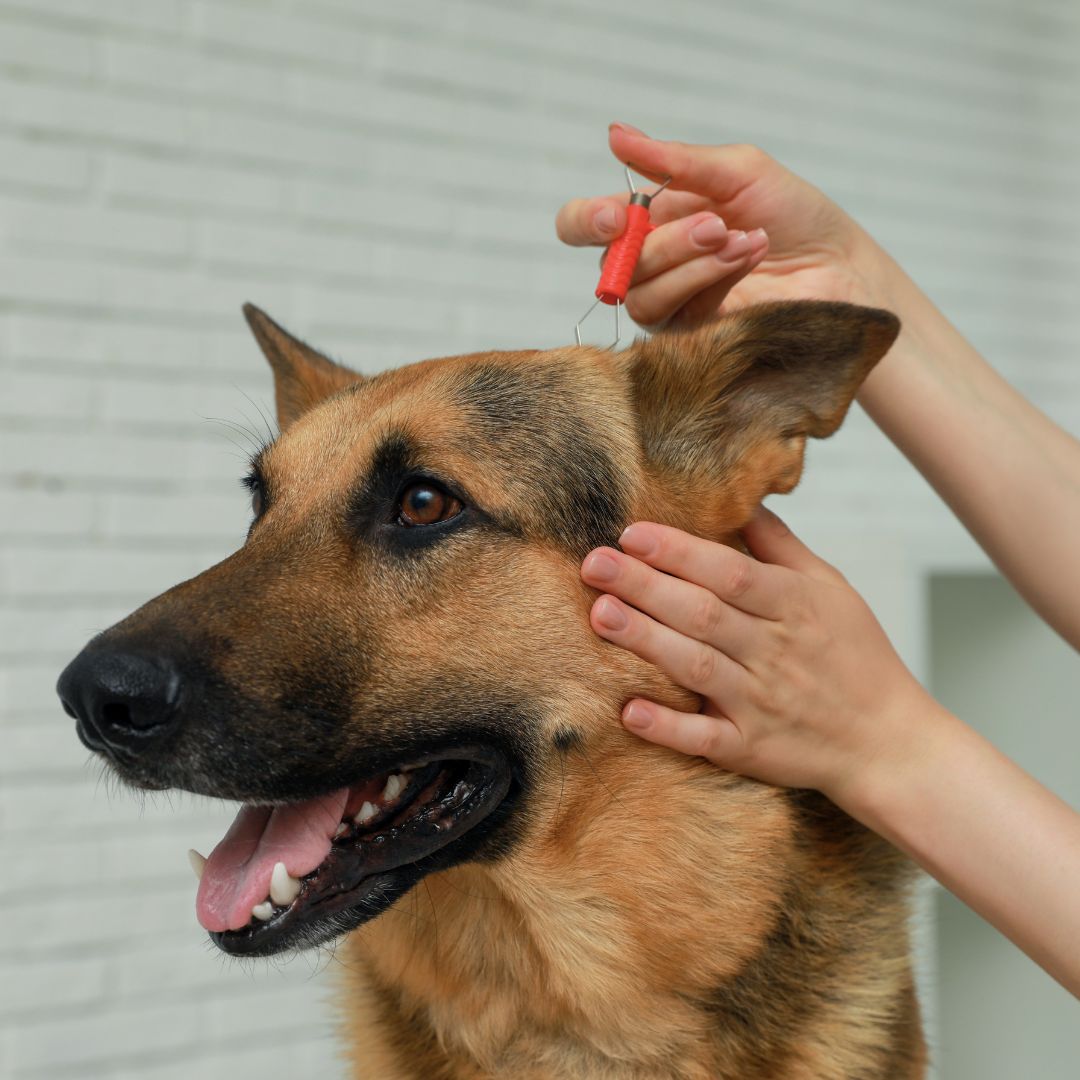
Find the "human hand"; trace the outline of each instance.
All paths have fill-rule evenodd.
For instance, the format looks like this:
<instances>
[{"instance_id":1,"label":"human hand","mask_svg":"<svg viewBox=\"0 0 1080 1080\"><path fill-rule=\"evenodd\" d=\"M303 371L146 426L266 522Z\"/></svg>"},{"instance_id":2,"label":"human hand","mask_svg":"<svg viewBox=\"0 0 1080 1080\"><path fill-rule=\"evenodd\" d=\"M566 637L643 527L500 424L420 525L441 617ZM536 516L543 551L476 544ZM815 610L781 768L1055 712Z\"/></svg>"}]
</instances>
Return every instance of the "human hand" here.
<instances>
[{"instance_id":1,"label":"human hand","mask_svg":"<svg viewBox=\"0 0 1080 1080\"><path fill-rule=\"evenodd\" d=\"M672 177L671 186L656 199L651 212L657 226L646 238L626 302L628 314L643 327L702 321L746 304L785 299L815 298L889 307L888 277L898 269L860 226L825 195L754 146L737 145L713 147L655 140L630 127L614 123L608 131L613 155L653 178ZM560 238L569 245L608 245L625 230L627 194L570 201L559 210L555 227Z\"/></svg>"},{"instance_id":2,"label":"human hand","mask_svg":"<svg viewBox=\"0 0 1080 1080\"><path fill-rule=\"evenodd\" d=\"M605 593L592 606L591 623L599 635L656 665L680 685L702 696L702 713L687 715L639 698L630 701L623 710L623 724L642 737L692 755L700 755L729 770L781 786L817 788L850 812L869 771L890 767L919 753L920 718L935 715L934 703L903 664L868 606L838 571L812 553L772 513L762 508L742 533L754 559L728 547L652 523L634 523L620 537L621 550L598 548L583 560L582 579Z\"/></svg>"}]
</instances>

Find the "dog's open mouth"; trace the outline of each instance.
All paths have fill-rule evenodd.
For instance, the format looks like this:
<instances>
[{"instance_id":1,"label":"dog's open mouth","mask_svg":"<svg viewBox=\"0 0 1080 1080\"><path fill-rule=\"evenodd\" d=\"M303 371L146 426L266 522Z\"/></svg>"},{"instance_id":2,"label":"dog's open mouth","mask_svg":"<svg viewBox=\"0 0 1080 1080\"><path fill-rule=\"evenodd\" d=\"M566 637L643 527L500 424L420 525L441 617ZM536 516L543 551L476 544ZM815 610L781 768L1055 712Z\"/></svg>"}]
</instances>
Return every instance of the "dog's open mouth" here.
<instances>
[{"instance_id":1,"label":"dog's open mouth","mask_svg":"<svg viewBox=\"0 0 1080 1080\"><path fill-rule=\"evenodd\" d=\"M199 921L224 951L238 955L265 955L298 945L322 942L379 914L429 870L458 862L458 848L476 846L458 843L504 802L512 784L511 768L503 755L494 750L473 748L412 761L352 786L304 802L274 806L244 805L226 835L204 863L194 859L201 874L196 907Z\"/></svg>"}]
</instances>

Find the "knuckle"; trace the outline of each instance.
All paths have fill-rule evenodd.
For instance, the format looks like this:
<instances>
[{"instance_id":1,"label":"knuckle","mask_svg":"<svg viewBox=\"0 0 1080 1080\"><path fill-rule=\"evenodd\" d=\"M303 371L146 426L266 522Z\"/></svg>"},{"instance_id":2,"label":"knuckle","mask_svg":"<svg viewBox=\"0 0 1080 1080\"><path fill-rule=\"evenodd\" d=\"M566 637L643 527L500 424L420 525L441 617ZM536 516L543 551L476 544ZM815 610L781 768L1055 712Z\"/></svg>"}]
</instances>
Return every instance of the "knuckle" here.
<instances>
[{"instance_id":1,"label":"knuckle","mask_svg":"<svg viewBox=\"0 0 1080 1080\"><path fill-rule=\"evenodd\" d=\"M717 723L710 723L700 735L697 741L699 745L695 752L700 756L713 761L719 760L722 755L722 741L719 735Z\"/></svg>"},{"instance_id":2,"label":"knuckle","mask_svg":"<svg viewBox=\"0 0 1080 1080\"><path fill-rule=\"evenodd\" d=\"M692 636L702 639L711 637L717 629L721 618L721 608L719 602L709 594L695 602L688 619L688 628Z\"/></svg>"},{"instance_id":3,"label":"knuckle","mask_svg":"<svg viewBox=\"0 0 1080 1080\"><path fill-rule=\"evenodd\" d=\"M771 639L767 647L764 651L769 670L775 673L783 668L785 662L791 655L791 651L797 644L797 637L792 628L786 623L775 623L773 627Z\"/></svg>"},{"instance_id":4,"label":"knuckle","mask_svg":"<svg viewBox=\"0 0 1080 1080\"><path fill-rule=\"evenodd\" d=\"M727 589L727 594L733 597L739 597L746 593L753 583L754 577L753 563L745 557L739 559L732 568L728 576Z\"/></svg>"},{"instance_id":5,"label":"knuckle","mask_svg":"<svg viewBox=\"0 0 1080 1080\"><path fill-rule=\"evenodd\" d=\"M688 674L692 689L700 689L709 685L712 681L716 673L717 667L716 655L711 648L701 646L694 650L688 662Z\"/></svg>"},{"instance_id":6,"label":"knuckle","mask_svg":"<svg viewBox=\"0 0 1080 1080\"><path fill-rule=\"evenodd\" d=\"M727 149L736 160L740 168L753 172L759 171L773 161L771 156L757 145L749 143L730 144Z\"/></svg>"}]
</instances>

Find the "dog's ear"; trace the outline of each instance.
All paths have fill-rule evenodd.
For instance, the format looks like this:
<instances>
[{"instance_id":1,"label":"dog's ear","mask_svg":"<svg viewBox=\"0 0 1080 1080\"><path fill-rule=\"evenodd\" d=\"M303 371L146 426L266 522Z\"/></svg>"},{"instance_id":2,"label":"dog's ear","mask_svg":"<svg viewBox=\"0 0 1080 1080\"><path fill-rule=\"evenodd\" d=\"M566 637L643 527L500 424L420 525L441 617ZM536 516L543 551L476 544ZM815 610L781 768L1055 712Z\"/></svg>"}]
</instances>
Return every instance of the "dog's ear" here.
<instances>
[{"instance_id":1,"label":"dog's ear","mask_svg":"<svg viewBox=\"0 0 1080 1080\"><path fill-rule=\"evenodd\" d=\"M639 419L643 452L649 470L679 496L696 496L719 510L712 491L724 505L725 527L738 528L767 493L791 491L801 475L806 437L827 437L839 427L863 379L893 343L899 331L899 320L887 311L842 303L800 301L764 304L739 311L701 329L685 333L660 333L622 353Z\"/></svg>"},{"instance_id":2,"label":"dog's ear","mask_svg":"<svg viewBox=\"0 0 1080 1080\"><path fill-rule=\"evenodd\" d=\"M243 313L260 347L273 371L278 424L283 431L307 410L338 391L361 380L362 376L336 363L293 336L256 306L248 303L243 306Z\"/></svg>"}]
</instances>

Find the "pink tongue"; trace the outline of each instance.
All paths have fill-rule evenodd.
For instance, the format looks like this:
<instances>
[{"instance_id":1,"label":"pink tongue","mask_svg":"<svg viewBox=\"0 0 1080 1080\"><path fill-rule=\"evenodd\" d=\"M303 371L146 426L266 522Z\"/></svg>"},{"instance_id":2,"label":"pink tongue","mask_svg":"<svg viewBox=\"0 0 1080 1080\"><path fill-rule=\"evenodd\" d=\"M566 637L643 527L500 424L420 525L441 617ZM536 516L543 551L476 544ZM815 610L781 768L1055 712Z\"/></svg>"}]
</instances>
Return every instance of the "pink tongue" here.
<instances>
[{"instance_id":1,"label":"pink tongue","mask_svg":"<svg viewBox=\"0 0 1080 1080\"><path fill-rule=\"evenodd\" d=\"M251 921L253 907L267 900L273 866L280 861L292 877L300 878L317 868L329 854L334 833L344 814L350 789L343 788L334 793L298 804L271 808L244 805L226 835L210 854L198 889L196 908L198 921L208 931L240 930Z\"/></svg>"}]
</instances>

